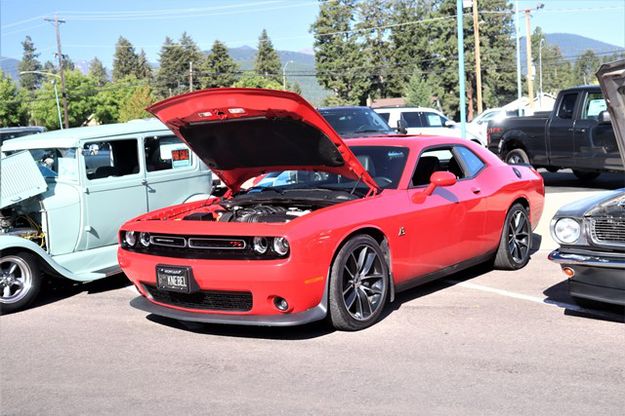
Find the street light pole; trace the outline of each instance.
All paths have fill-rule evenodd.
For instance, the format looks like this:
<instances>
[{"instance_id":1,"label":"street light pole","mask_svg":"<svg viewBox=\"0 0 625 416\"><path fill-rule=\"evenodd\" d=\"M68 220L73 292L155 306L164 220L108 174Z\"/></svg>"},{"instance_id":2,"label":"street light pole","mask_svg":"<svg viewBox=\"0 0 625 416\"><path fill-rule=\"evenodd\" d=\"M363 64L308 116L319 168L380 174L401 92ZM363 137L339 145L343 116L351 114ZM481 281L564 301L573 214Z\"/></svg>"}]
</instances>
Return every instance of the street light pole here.
<instances>
[{"instance_id":1,"label":"street light pole","mask_svg":"<svg viewBox=\"0 0 625 416\"><path fill-rule=\"evenodd\" d=\"M288 60L283 67L283 89L286 90L286 72L287 66L291 63L293 63L293 60Z\"/></svg>"},{"instance_id":2,"label":"street light pole","mask_svg":"<svg viewBox=\"0 0 625 416\"><path fill-rule=\"evenodd\" d=\"M59 122L59 128L63 130L63 123L62 121L60 105L58 93L56 81L54 78L52 81L55 94L56 105ZM60 78L60 76L56 74L50 72L40 71L21 71L19 75L26 74L36 74Z\"/></svg>"},{"instance_id":3,"label":"street light pole","mask_svg":"<svg viewBox=\"0 0 625 416\"><path fill-rule=\"evenodd\" d=\"M543 87L543 83L542 62L542 48L545 41L546 40L542 37L539 43L539 105L542 111L542 105Z\"/></svg>"}]
</instances>

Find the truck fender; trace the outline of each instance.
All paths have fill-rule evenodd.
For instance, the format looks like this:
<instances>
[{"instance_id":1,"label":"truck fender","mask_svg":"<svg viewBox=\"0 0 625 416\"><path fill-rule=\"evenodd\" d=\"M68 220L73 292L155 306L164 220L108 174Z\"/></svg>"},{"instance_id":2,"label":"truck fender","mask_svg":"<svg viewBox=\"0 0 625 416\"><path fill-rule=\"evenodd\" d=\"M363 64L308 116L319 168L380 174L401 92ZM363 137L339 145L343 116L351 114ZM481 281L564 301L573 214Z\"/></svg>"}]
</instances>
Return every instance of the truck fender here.
<instances>
[{"instance_id":1,"label":"truck fender","mask_svg":"<svg viewBox=\"0 0 625 416\"><path fill-rule=\"evenodd\" d=\"M531 160L531 156L528 152L526 147L524 143L527 138L527 134L520 130L512 130L505 132L501 139L499 146L500 146L499 152L502 159L508 151L517 148L523 149L529 155Z\"/></svg>"}]
</instances>

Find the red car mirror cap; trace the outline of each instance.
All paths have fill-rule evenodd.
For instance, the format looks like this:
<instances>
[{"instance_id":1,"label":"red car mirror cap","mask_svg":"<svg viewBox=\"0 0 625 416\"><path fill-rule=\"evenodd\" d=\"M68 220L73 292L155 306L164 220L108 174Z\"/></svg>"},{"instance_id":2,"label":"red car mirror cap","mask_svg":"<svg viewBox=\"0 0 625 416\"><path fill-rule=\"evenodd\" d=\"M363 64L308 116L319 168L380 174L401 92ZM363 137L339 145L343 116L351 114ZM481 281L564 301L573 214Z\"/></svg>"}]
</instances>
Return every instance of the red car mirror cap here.
<instances>
[{"instance_id":1,"label":"red car mirror cap","mask_svg":"<svg viewBox=\"0 0 625 416\"><path fill-rule=\"evenodd\" d=\"M431 195L437 187L443 187L450 186L454 185L457 181L456 177L453 173L446 171L439 171L432 174L430 178L430 183L423 192L427 196Z\"/></svg>"}]
</instances>

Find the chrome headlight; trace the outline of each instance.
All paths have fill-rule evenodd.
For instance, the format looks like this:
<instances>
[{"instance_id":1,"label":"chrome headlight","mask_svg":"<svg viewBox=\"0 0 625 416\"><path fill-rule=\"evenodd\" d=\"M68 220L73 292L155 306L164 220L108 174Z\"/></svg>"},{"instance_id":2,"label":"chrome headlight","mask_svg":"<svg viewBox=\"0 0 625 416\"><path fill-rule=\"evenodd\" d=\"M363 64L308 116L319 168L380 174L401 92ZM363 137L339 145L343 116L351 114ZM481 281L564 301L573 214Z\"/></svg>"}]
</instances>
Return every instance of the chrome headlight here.
<instances>
[{"instance_id":1,"label":"chrome headlight","mask_svg":"<svg viewBox=\"0 0 625 416\"><path fill-rule=\"evenodd\" d=\"M568 218L564 217L557 220L554 225L554 235L556 239L563 243L567 244L571 244L576 242L579 238L581 234L581 227L580 223L576 220L572 218Z\"/></svg>"},{"instance_id":2,"label":"chrome headlight","mask_svg":"<svg viewBox=\"0 0 625 416\"><path fill-rule=\"evenodd\" d=\"M124 240L125 242L128 246L133 247L134 247L137 241L136 233L133 231L128 231L125 233Z\"/></svg>"},{"instance_id":3,"label":"chrome headlight","mask_svg":"<svg viewBox=\"0 0 625 416\"><path fill-rule=\"evenodd\" d=\"M141 232L139 235L139 240L142 246L147 247L150 245L150 234L146 232Z\"/></svg>"},{"instance_id":4,"label":"chrome headlight","mask_svg":"<svg viewBox=\"0 0 625 416\"><path fill-rule=\"evenodd\" d=\"M286 238L282 237L276 237L273 242L273 248L276 253L281 256L283 256L287 254L289 250L289 244Z\"/></svg>"},{"instance_id":5,"label":"chrome headlight","mask_svg":"<svg viewBox=\"0 0 625 416\"><path fill-rule=\"evenodd\" d=\"M253 250L258 254L264 254L267 252L269 245L266 237L254 237L253 242Z\"/></svg>"}]
</instances>

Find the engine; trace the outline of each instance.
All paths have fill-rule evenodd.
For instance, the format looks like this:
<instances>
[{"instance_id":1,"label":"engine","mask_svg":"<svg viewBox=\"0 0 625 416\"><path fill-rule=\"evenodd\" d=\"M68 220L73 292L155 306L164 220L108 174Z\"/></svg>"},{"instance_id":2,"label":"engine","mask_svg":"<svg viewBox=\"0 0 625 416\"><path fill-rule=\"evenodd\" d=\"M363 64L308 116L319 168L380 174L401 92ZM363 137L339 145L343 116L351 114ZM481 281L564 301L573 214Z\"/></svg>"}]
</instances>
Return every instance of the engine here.
<instances>
[{"instance_id":1,"label":"engine","mask_svg":"<svg viewBox=\"0 0 625 416\"><path fill-rule=\"evenodd\" d=\"M224 206L225 210L214 213L194 213L185 217L184 220L196 220L228 222L253 223L283 223L288 222L296 218L310 213L311 209L303 209L296 207L286 207L278 205L272 205L259 204L247 206L236 205L230 206Z\"/></svg>"}]
</instances>

